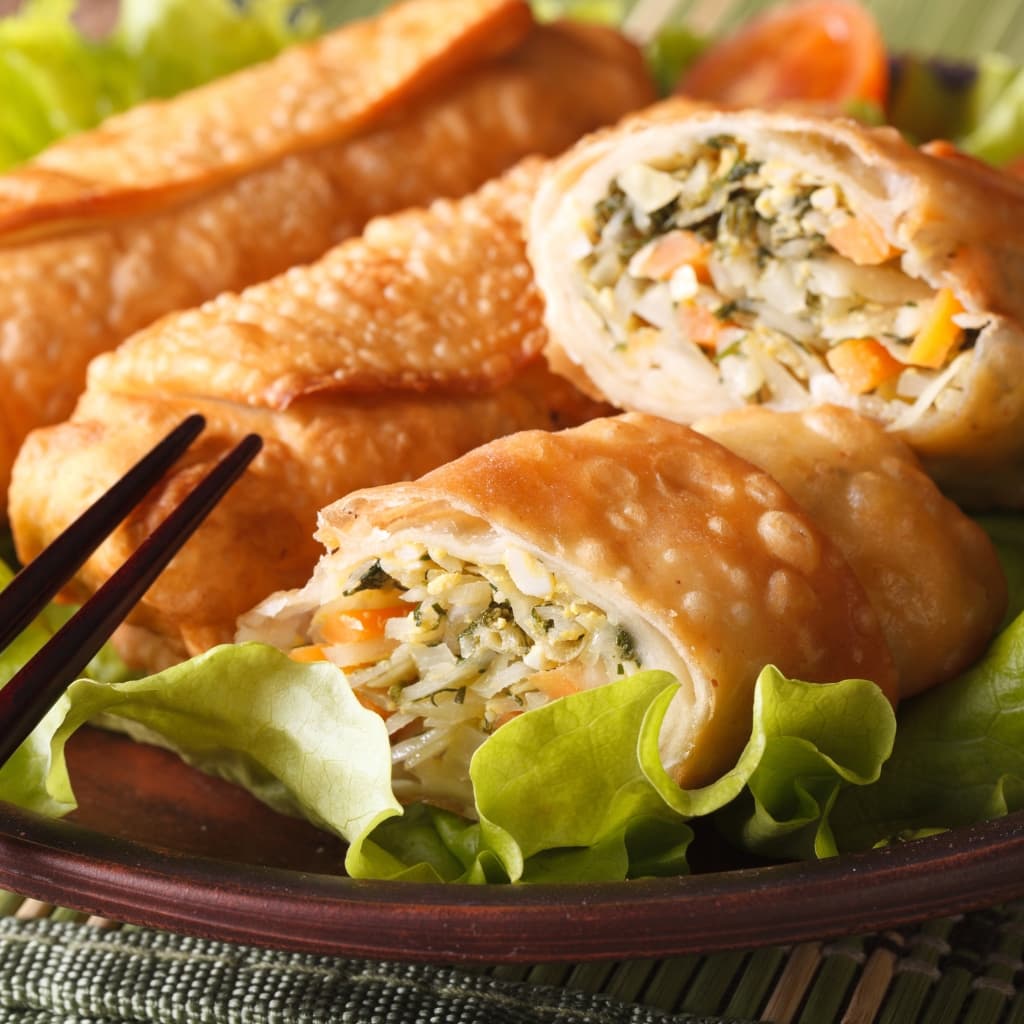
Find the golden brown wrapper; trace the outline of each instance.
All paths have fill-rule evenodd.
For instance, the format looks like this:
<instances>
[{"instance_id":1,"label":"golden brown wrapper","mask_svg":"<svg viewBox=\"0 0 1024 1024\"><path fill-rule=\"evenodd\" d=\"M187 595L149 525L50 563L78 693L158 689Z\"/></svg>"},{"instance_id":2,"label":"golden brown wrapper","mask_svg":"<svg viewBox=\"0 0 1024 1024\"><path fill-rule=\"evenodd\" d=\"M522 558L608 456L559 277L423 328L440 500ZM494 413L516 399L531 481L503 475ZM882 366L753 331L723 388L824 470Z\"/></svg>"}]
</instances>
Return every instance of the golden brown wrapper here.
<instances>
[{"instance_id":1,"label":"golden brown wrapper","mask_svg":"<svg viewBox=\"0 0 1024 1024\"><path fill-rule=\"evenodd\" d=\"M858 576L875 609L898 670L901 698L910 696L952 678L980 658L1003 617L1007 601L1007 582L992 544L981 527L941 494L907 445L872 421L847 409L826 405L802 412L782 413L760 408L742 409L697 422L693 427L770 473L836 543Z\"/></svg>"},{"instance_id":2,"label":"golden brown wrapper","mask_svg":"<svg viewBox=\"0 0 1024 1024\"><path fill-rule=\"evenodd\" d=\"M968 361L951 390L917 416L906 416L910 403L889 403L835 386L828 398L880 419L913 447L931 473L955 499L975 507L1024 507L1024 184L971 160L946 158L913 147L892 128L869 128L848 119L792 111L726 110L697 105L685 99L665 101L614 127L594 133L553 163L536 201L531 232L535 273L547 303L551 365L590 392L618 405L690 422L741 403L721 387L714 361L666 382L656 358L651 368L626 366L609 332L580 293L574 261L566 255L578 210L587 207L601 181L612 182L630 161L656 162L687 150L696 140L735 137L759 160L785 165L838 187L857 215L867 217L899 255L901 269L933 294L947 288L980 326ZM788 396L772 407L795 408ZM807 395L806 405L820 404L815 395Z\"/></svg>"},{"instance_id":3,"label":"golden brown wrapper","mask_svg":"<svg viewBox=\"0 0 1024 1024\"><path fill-rule=\"evenodd\" d=\"M193 395L198 381L221 400L284 409L298 398L320 392L373 393L382 390L480 392L512 378L522 366L538 356L547 338L542 326L542 307L525 258L522 228L544 161L530 158L466 198L433 202L427 215L420 208L373 220L362 235L338 246L314 264L294 268L239 295L230 292L150 326L94 361L88 375L90 390Z\"/></svg>"},{"instance_id":4,"label":"golden brown wrapper","mask_svg":"<svg viewBox=\"0 0 1024 1024\"><path fill-rule=\"evenodd\" d=\"M313 593L327 605L360 567L412 541L475 565L487 565L510 548L525 552L566 585L571 596L592 603L631 635L642 668L672 671L681 683L661 737L662 759L674 778L686 787L706 784L731 767L750 734L755 680L769 663L789 676L819 683L853 677L872 679L895 702L896 680L891 657L868 598L839 549L771 476L712 440L681 425L641 414L624 414L558 432L529 431L498 439L417 479L353 493L322 510L318 535L327 549L307 590L273 596L243 619L246 639L274 636L276 622L288 623L294 606L304 609Z\"/></svg>"},{"instance_id":5,"label":"golden brown wrapper","mask_svg":"<svg viewBox=\"0 0 1024 1024\"><path fill-rule=\"evenodd\" d=\"M150 101L109 119L98 128L60 142L0 179L0 240L7 242L59 232L69 225L148 212L294 154L350 138L375 119L444 78L507 51L524 41L532 22L527 5L519 0L408 0L388 8L377 18L362 20L311 43L293 46L274 59L194 89L174 99Z\"/></svg>"},{"instance_id":6,"label":"golden brown wrapper","mask_svg":"<svg viewBox=\"0 0 1024 1024\"><path fill-rule=\"evenodd\" d=\"M150 668L232 638L236 616L271 590L300 584L316 549L311 538L317 509L355 488L418 475L492 438L521 428L569 426L603 410L546 369L538 354L544 340L541 305L527 270L522 219L539 167L532 160L460 201L439 201L430 208L372 224L365 239L350 239L321 262L209 304L207 309L171 315L98 362L71 421L32 432L18 456L11 491L11 522L21 559L30 559L184 415L196 409L211 424L198 446L82 569L66 596L79 601L95 590L214 459L247 432L257 430L267 442L258 459L145 597L131 619L136 627L126 654ZM481 274L478 253L499 247L503 265ZM438 350L446 352L441 371L422 379L421 370ZM350 293L354 278L388 285ZM259 357L264 350L278 353L264 368ZM377 236L392 240L377 249L368 240ZM460 302L437 302L455 289Z\"/></svg>"},{"instance_id":7,"label":"golden brown wrapper","mask_svg":"<svg viewBox=\"0 0 1024 1024\"><path fill-rule=\"evenodd\" d=\"M315 259L377 215L470 191L529 153L555 153L588 130L650 100L653 90L637 50L611 31L569 24L533 26L520 0L415 0L373 21L339 31L381 37L375 44L355 47L360 58L333 71L345 101L332 109L314 98L315 127L298 125L250 140L247 126L258 116L254 92L276 108L302 101L303 61L311 59L319 81L331 53L349 54L352 45L325 41L263 66L206 87L200 94L215 96L209 130L231 134L219 149L205 141L204 104L190 95L130 112L87 135L62 143L0 182L0 196L6 196L7 233L0 232L0 361L6 398L0 410L0 494L5 493L16 446L31 428L69 415L90 360L169 311L195 306L221 292L235 290ZM197 149L180 166L156 158L175 147L147 148L172 128ZM395 18L408 27L443 21L448 51L434 37L408 32L386 36ZM377 61L406 71L400 82L391 71L374 85ZM206 165L220 152L231 174ZM38 238L25 239L26 224Z\"/></svg>"}]
</instances>

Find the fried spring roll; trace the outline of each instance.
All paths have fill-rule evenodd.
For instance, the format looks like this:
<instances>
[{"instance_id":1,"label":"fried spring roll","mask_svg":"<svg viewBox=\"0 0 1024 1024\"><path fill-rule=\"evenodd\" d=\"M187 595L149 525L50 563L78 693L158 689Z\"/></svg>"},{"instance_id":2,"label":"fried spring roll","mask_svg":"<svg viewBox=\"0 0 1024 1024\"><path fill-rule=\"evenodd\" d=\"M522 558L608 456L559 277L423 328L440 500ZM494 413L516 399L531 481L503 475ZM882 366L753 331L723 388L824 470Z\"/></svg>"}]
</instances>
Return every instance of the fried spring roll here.
<instances>
[{"instance_id":1,"label":"fried spring roll","mask_svg":"<svg viewBox=\"0 0 1024 1024\"><path fill-rule=\"evenodd\" d=\"M472 195L374 221L363 237L346 241L319 262L193 310L169 316L96 360L71 421L32 432L19 454L11 490L11 522L20 557L28 561L185 414L198 409L210 423L201 441L77 575L66 596L81 601L96 589L218 457L248 431L258 431L266 441L262 454L140 603L119 642L129 661L154 668L232 638L236 616L271 590L300 584L316 551L311 535L317 510L339 494L373 484L413 477L494 437L524 428L566 426L604 410L547 369L539 353L545 341L541 305L526 262L523 222L541 165L529 160ZM490 257L488 272L481 273L481 254Z\"/></svg>"},{"instance_id":2,"label":"fried spring roll","mask_svg":"<svg viewBox=\"0 0 1024 1024\"><path fill-rule=\"evenodd\" d=\"M772 475L842 550L872 602L897 668L901 697L908 697L954 677L980 658L1003 617L1007 601L1007 582L992 545L984 531L939 492L907 445L875 423L847 409L827 405L797 413L777 413L762 407L741 409L696 422L695 428Z\"/></svg>"},{"instance_id":3,"label":"fried spring roll","mask_svg":"<svg viewBox=\"0 0 1024 1024\"><path fill-rule=\"evenodd\" d=\"M30 428L66 418L80 392L89 360L169 311L195 306L223 291L236 290L318 257L340 240L358 233L371 217L445 196L461 196L530 153L556 154L581 134L650 101L654 92L637 50L611 31L569 24L534 25L524 0L411 0L266 63L166 102L148 104L112 119L96 130L60 143L0 180L0 368L5 388L0 413L0 495L5 497L13 455Z\"/></svg>"},{"instance_id":4,"label":"fried spring roll","mask_svg":"<svg viewBox=\"0 0 1024 1024\"><path fill-rule=\"evenodd\" d=\"M890 129L870 129L846 120L782 112L722 112L669 103L581 143L553 165L533 208L530 257L547 304L553 365L621 408L642 410L685 422L747 405L794 411L825 403L845 405L871 417L911 444L946 490L972 504L1024 505L1024 186L989 168L916 150Z\"/></svg>"},{"instance_id":5,"label":"fried spring roll","mask_svg":"<svg viewBox=\"0 0 1024 1024\"><path fill-rule=\"evenodd\" d=\"M304 589L272 596L241 619L238 639L271 642L301 659L328 659L343 667L360 701L381 711L393 736L395 793L467 809L473 806L468 775L469 757L488 734L518 713L648 668L672 671L681 685L660 739L665 768L684 786L705 784L732 766L750 732L754 681L768 663L799 679L822 682L851 677L872 679L895 701L896 679L890 654L867 595L836 545L767 473L690 428L641 414L625 414L556 433L529 431L495 441L414 481L356 492L324 509L317 534L327 549Z\"/></svg>"}]
</instances>

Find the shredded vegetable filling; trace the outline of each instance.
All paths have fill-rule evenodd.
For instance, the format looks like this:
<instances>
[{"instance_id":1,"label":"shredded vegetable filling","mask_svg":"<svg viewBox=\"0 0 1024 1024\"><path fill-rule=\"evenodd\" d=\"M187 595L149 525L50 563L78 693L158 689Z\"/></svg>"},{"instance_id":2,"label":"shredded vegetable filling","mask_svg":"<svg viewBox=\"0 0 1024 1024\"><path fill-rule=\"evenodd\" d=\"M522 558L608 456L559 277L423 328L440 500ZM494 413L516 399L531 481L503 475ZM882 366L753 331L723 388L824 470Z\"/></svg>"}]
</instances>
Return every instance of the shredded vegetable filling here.
<instances>
[{"instance_id":1,"label":"shredded vegetable filling","mask_svg":"<svg viewBox=\"0 0 1024 1024\"><path fill-rule=\"evenodd\" d=\"M586 297L608 328L620 358L643 369L657 369L668 377L709 379L730 404L763 403L782 409L803 407L808 399L839 402L905 426L932 405L949 402L986 318L966 313L946 288L937 292L905 271L904 255L890 245L875 222L852 210L841 189L777 160L761 160L731 135L704 139L693 152L659 164L637 163L622 172L585 222L579 265Z\"/></svg>"},{"instance_id":2,"label":"shredded vegetable filling","mask_svg":"<svg viewBox=\"0 0 1024 1024\"><path fill-rule=\"evenodd\" d=\"M340 596L315 612L308 628L309 644L292 651L293 658L326 658L344 669L360 702L383 715L391 736L396 794L411 796L428 791L433 799L465 800L472 791L463 767L486 736L515 716L554 699L639 670L640 662L632 635L592 604L578 598L538 560L523 550L507 550L501 565L474 565L435 548L410 544L363 567L346 582Z\"/></svg>"}]
</instances>

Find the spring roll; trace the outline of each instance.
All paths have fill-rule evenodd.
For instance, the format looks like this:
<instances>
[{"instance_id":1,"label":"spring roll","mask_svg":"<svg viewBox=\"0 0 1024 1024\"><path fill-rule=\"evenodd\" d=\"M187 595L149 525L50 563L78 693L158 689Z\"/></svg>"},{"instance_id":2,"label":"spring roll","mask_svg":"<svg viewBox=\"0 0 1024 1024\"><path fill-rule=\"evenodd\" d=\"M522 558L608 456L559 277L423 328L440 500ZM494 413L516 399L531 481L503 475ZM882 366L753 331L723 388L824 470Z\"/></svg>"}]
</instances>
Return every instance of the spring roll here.
<instances>
[{"instance_id":1,"label":"spring roll","mask_svg":"<svg viewBox=\"0 0 1024 1024\"><path fill-rule=\"evenodd\" d=\"M698 421L693 427L767 472L801 505L840 548L871 600L897 668L901 698L911 696L952 678L979 659L1003 618L1007 602L1007 582L993 547L984 531L939 492L907 445L873 421L842 407L823 405L802 412L780 413L761 407L748 407Z\"/></svg>"},{"instance_id":2,"label":"spring roll","mask_svg":"<svg viewBox=\"0 0 1024 1024\"><path fill-rule=\"evenodd\" d=\"M745 405L795 411L826 403L844 405L875 419L914 448L946 490L970 504L1024 506L1024 185L980 165L915 149L890 129L870 129L847 120L784 112L719 111L670 102L583 142L554 164L538 195L531 218L531 260L547 303L552 365L620 407L650 412L687 423Z\"/></svg>"},{"instance_id":3,"label":"spring roll","mask_svg":"<svg viewBox=\"0 0 1024 1024\"><path fill-rule=\"evenodd\" d=\"M583 133L650 101L653 90L637 51L612 31L570 24L534 25L524 0L411 0L265 63L169 101L146 104L49 149L33 161L0 178L0 368L6 385L0 413L0 516L14 454L30 428L66 418L81 390L88 361L161 316L268 278L318 257L375 216L470 191L529 153L555 154Z\"/></svg>"},{"instance_id":4,"label":"spring roll","mask_svg":"<svg viewBox=\"0 0 1024 1024\"><path fill-rule=\"evenodd\" d=\"M152 669L232 638L236 616L271 590L301 584L318 549L311 537L317 509L355 488L416 476L494 437L520 429L569 426L605 410L548 370L540 354L545 338L540 299L532 285L525 253L524 220L542 163L531 159L462 200L445 200L373 222L363 236L343 243L315 264L159 321L93 362L87 387L70 421L32 432L18 456L11 491L11 523L20 558L30 560L185 414L199 410L210 423L203 439L84 566L64 596L79 602L95 591L213 462L248 431L258 431L266 439L262 454L139 604L118 642L131 662ZM490 260L486 274L479 269L482 253Z\"/></svg>"},{"instance_id":5,"label":"spring roll","mask_svg":"<svg viewBox=\"0 0 1024 1024\"><path fill-rule=\"evenodd\" d=\"M497 440L412 482L362 490L328 506L320 515L318 536L327 549L305 588L272 596L241 618L238 639L270 642L300 659L328 659L343 667L358 698L384 715L393 738L394 783L400 799L425 799L471 809L468 758L489 733L525 710L646 668L674 673L680 686L661 737L664 767L684 786L705 784L732 766L750 732L754 681L768 663L797 678L822 682L849 677L873 679L895 701L895 671L871 603L840 551L769 475L688 427L640 414L624 414L556 433L532 431Z\"/></svg>"}]
</instances>

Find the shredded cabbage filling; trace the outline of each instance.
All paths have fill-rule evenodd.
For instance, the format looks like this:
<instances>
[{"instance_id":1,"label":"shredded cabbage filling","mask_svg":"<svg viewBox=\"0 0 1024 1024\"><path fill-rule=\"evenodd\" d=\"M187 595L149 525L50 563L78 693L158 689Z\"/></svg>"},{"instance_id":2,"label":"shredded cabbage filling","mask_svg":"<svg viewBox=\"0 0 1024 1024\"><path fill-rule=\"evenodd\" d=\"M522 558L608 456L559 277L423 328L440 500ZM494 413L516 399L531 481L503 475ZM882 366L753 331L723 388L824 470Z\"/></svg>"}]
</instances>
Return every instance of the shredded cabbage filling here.
<instances>
[{"instance_id":1,"label":"shredded cabbage filling","mask_svg":"<svg viewBox=\"0 0 1024 1024\"><path fill-rule=\"evenodd\" d=\"M947 291L940 292L905 271L901 252L891 246L871 219L855 212L840 188L776 159L761 160L737 138L722 136L705 139L692 153L659 163L638 163L623 170L584 221L578 265L586 299L606 326L617 354L629 364L693 382L705 380L731 404L764 403L780 408L803 408L809 399L850 404L890 422L916 417L929 406L949 403L986 319L966 312Z\"/></svg>"},{"instance_id":2,"label":"shredded cabbage filling","mask_svg":"<svg viewBox=\"0 0 1024 1024\"><path fill-rule=\"evenodd\" d=\"M339 596L313 613L303 643L292 656L326 658L343 668L360 702L383 715L391 735L395 791L402 798L428 792L434 801L449 797L455 806L471 802L471 788L466 769L472 752L496 729L518 715L551 700L636 671L642 666L633 636L594 605L575 596L566 584L531 554L519 549L507 549L500 565L476 565L433 547L410 543L361 567L346 581Z\"/></svg>"}]
</instances>

